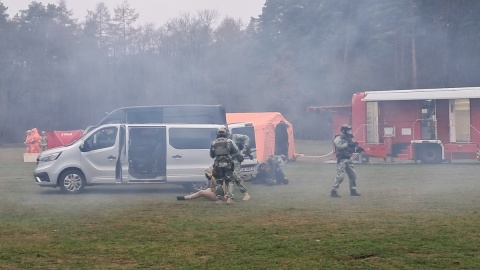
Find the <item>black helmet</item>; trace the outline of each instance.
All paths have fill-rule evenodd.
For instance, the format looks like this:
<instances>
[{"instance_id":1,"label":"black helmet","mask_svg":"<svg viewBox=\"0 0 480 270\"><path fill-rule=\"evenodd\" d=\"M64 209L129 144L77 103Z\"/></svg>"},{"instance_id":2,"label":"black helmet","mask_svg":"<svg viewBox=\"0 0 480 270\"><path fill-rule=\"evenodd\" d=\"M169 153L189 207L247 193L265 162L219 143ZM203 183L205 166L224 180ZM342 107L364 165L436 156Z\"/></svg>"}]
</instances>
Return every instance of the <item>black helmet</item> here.
<instances>
[{"instance_id":1,"label":"black helmet","mask_svg":"<svg viewBox=\"0 0 480 270\"><path fill-rule=\"evenodd\" d=\"M353 128L351 127L353 126L351 126L347 124L343 124L341 127L341 131L342 133L346 133Z\"/></svg>"},{"instance_id":2,"label":"black helmet","mask_svg":"<svg viewBox=\"0 0 480 270\"><path fill-rule=\"evenodd\" d=\"M229 134L228 128L224 126L220 127L217 131L217 137L227 137Z\"/></svg>"}]
</instances>

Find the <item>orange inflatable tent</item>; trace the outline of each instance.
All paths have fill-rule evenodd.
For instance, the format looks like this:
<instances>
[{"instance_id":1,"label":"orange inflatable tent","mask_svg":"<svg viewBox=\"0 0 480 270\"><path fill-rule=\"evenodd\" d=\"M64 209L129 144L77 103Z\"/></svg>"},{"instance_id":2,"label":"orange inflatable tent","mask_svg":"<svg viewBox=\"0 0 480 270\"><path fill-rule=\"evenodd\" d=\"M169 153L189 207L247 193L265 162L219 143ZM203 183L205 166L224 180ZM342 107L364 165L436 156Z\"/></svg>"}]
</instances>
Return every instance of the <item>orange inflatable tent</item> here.
<instances>
[{"instance_id":1,"label":"orange inflatable tent","mask_svg":"<svg viewBox=\"0 0 480 270\"><path fill-rule=\"evenodd\" d=\"M295 150L293 128L291 124L278 112L261 112L257 113L227 113L227 124L246 122L250 122L254 125L257 156L257 160L260 162L266 161L271 154L279 155L283 154L288 157L289 160L295 160Z\"/></svg>"}]
</instances>

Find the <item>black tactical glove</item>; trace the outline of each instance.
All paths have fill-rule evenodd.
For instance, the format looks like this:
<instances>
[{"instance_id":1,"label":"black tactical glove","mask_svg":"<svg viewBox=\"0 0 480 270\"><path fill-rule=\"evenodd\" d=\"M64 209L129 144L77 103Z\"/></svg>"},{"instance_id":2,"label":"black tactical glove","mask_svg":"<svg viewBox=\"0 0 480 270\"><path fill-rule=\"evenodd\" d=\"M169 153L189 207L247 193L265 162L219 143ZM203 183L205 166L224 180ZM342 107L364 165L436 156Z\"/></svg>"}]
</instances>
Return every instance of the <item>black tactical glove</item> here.
<instances>
[{"instance_id":1,"label":"black tactical glove","mask_svg":"<svg viewBox=\"0 0 480 270\"><path fill-rule=\"evenodd\" d=\"M237 158L238 162L243 162L244 161L244 157L240 152L238 155L237 153Z\"/></svg>"},{"instance_id":2,"label":"black tactical glove","mask_svg":"<svg viewBox=\"0 0 480 270\"><path fill-rule=\"evenodd\" d=\"M363 148L361 147L357 147L356 150L357 153L365 152Z\"/></svg>"},{"instance_id":3,"label":"black tactical glove","mask_svg":"<svg viewBox=\"0 0 480 270\"><path fill-rule=\"evenodd\" d=\"M352 141L348 143L348 146L354 148L354 147L358 147L358 142L354 142Z\"/></svg>"}]
</instances>

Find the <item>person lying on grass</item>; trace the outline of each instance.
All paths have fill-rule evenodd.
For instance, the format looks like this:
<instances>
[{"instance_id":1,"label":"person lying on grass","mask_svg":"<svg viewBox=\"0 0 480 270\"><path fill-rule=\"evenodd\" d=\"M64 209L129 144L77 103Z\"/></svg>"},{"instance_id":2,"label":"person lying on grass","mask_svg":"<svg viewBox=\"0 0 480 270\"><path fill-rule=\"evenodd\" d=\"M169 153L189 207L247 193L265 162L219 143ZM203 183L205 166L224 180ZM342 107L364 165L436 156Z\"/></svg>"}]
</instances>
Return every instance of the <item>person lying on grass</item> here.
<instances>
[{"instance_id":1,"label":"person lying on grass","mask_svg":"<svg viewBox=\"0 0 480 270\"><path fill-rule=\"evenodd\" d=\"M187 195L181 196L177 196L177 200L190 200L200 198L204 198L208 200L215 201L216 201L216 195L214 191L213 192L211 188L207 188L207 189L197 191L197 192Z\"/></svg>"},{"instance_id":2,"label":"person lying on grass","mask_svg":"<svg viewBox=\"0 0 480 270\"><path fill-rule=\"evenodd\" d=\"M215 179L212 174L212 167L205 169L205 176L210 182L210 187L206 189L197 191L197 192L187 195L181 196L177 196L177 200L190 200L200 198L204 198L208 200L215 201L217 201L216 198L215 191L216 183ZM223 201L227 201L228 204L233 204L233 201L228 202L227 198L225 194L226 187L227 186L223 185L224 193ZM250 196L245 191L243 201L244 200L245 201L250 200ZM247 196L245 196L246 193Z\"/></svg>"},{"instance_id":3,"label":"person lying on grass","mask_svg":"<svg viewBox=\"0 0 480 270\"><path fill-rule=\"evenodd\" d=\"M216 186L215 179L212 175L212 169L211 167L205 170L205 174L206 178L210 181L210 187L206 189L197 191L197 192L187 195L181 196L177 196L177 200L190 200L200 198L204 198L208 200L215 201L217 201L216 197L215 188ZM226 200L225 196L224 195L224 200ZM225 185L224 188L225 190Z\"/></svg>"}]
</instances>

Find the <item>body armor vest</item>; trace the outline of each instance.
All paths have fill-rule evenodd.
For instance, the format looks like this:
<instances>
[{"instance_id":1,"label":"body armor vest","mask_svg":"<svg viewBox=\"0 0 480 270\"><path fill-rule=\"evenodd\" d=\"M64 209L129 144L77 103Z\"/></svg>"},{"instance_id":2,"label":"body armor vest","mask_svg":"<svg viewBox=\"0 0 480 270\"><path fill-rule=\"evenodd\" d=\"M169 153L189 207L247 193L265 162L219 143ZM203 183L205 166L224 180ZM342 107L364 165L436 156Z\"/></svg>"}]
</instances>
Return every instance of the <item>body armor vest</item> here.
<instances>
[{"instance_id":1,"label":"body armor vest","mask_svg":"<svg viewBox=\"0 0 480 270\"><path fill-rule=\"evenodd\" d=\"M215 156L228 156L230 153L230 146L228 143L228 139L226 138L221 137L216 139L213 147L214 149Z\"/></svg>"}]
</instances>

